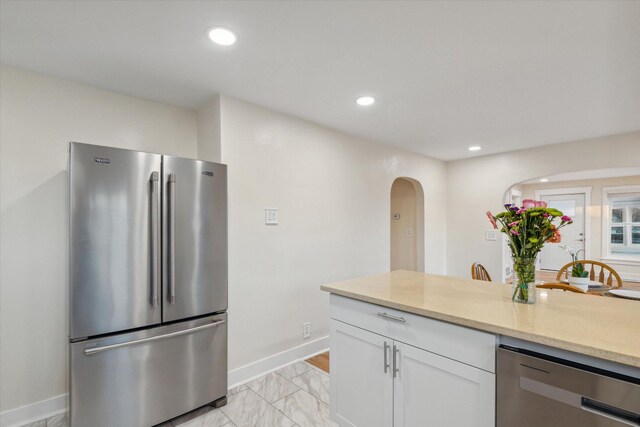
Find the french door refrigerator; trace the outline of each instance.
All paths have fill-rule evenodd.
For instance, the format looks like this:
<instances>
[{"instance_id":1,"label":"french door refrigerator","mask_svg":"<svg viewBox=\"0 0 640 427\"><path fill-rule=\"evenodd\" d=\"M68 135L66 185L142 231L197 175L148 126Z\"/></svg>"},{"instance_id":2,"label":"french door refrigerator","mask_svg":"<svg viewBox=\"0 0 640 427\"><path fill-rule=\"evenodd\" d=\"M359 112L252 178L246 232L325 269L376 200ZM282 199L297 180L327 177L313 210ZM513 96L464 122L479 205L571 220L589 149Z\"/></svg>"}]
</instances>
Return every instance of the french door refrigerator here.
<instances>
[{"instance_id":1,"label":"french door refrigerator","mask_svg":"<svg viewBox=\"0 0 640 427\"><path fill-rule=\"evenodd\" d=\"M226 165L157 154L70 142L69 171L70 197L70 312L69 316L70 360L70 421L72 427L98 426L141 427L152 426L207 404L221 405L226 402L227 378L227 191Z\"/></svg>"}]
</instances>

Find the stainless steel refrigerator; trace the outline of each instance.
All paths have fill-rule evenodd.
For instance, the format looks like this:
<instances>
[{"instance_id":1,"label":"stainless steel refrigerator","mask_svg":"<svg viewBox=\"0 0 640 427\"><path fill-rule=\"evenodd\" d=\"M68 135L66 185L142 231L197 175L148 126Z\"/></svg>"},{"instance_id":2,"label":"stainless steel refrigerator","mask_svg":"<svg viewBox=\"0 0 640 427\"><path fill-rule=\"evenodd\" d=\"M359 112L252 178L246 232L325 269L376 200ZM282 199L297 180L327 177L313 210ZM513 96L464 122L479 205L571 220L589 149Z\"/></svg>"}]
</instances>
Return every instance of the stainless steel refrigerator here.
<instances>
[{"instance_id":1,"label":"stainless steel refrigerator","mask_svg":"<svg viewBox=\"0 0 640 427\"><path fill-rule=\"evenodd\" d=\"M207 404L219 406L226 402L227 382L227 190L226 165L171 156L77 143L71 143L69 161L70 215L70 313L69 317L70 359L70 420L72 427L98 426L141 427L152 426Z\"/></svg>"}]
</instances>

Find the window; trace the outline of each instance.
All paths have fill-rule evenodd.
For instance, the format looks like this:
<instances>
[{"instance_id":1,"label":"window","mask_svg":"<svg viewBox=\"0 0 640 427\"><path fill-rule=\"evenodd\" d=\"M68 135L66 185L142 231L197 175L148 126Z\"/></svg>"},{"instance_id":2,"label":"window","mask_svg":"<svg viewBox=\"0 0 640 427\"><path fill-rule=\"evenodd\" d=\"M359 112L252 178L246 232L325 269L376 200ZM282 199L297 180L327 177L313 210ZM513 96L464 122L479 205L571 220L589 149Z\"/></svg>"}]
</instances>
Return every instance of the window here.
<instances>
[{"instance_id":1,"label":"window","mask_svg":"<svg viewBox=\"0 0 640 427\"><path fill-rule=\"evenodd\" d=\"M635 258L640 257L640 186L630 186L628 187L612 187L603 189L603 206L605 239L604 246L608 249L606 252L608 257L615 258Z\"/></svg>"}]
</instances>

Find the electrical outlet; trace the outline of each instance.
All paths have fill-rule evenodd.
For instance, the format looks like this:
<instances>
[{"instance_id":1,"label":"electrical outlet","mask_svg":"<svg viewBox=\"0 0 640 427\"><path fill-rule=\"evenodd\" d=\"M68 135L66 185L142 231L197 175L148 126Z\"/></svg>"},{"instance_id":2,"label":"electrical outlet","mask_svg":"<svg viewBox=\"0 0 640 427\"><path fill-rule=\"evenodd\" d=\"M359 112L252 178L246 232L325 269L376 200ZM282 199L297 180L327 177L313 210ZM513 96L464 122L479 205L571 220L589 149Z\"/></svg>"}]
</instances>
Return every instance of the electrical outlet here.
<instances>
[{"instance_id":1,"label":"electrical outlet","mask_svg":"<svg viewBox=\"0 0 640 427\"><path fill-rule=\"evenodd\" d=\"M498 239L498 232L493 230L490 230L485 232L485 240L490 241L497 241Z\"/></svg>"},{"instance_id":2,"label":"electrical outlet","mask_svg":"<svg viewBox=\"0 0 640 427\"><path fill-rule=\"evenodd\" d=\"M309 322L307 323L303 323L303 338L309 338L311 335L311 323Z\"/></svg>"}]
</instances>

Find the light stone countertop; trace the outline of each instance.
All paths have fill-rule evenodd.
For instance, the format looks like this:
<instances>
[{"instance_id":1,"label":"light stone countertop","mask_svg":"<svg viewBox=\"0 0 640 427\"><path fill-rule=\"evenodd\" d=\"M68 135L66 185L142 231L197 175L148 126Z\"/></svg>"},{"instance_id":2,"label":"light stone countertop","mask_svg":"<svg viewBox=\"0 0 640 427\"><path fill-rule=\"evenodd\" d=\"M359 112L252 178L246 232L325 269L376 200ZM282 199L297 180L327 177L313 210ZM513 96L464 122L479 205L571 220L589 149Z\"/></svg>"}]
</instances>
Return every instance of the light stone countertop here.
<instances>
[{"instance_id":1,"label":"light stone countertop","mask_svg":"<svg viewBox=\"0 0 640 427\"><path fill-rule=\"evenodd\" d=\"M558 290L538 290L537 304L515 304L511 299L511 285L407 271L396 271L382 274L323 285L321 290L347 297L493 333L500 334L579 353L640 368L640 301L629 300L565 292Z\"/></svg>"}]
</instances>

